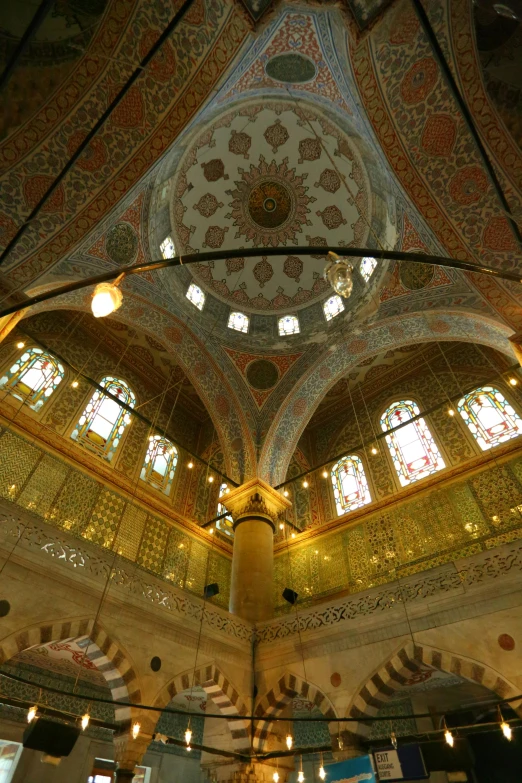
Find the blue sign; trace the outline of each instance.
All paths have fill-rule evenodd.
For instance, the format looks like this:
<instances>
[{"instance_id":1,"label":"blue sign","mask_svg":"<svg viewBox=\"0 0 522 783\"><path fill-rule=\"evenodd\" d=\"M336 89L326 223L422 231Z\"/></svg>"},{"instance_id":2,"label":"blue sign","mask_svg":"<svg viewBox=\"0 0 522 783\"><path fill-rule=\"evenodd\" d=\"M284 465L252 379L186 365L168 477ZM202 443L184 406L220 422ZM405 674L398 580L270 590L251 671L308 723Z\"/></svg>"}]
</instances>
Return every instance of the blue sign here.
<instances>
[{"instance_id":1,"label":"blue sign","mask_svg":"<svg viewBox=\"0 0 522 783\"><path fill-rule=\"evenodd\" d=\"M426 770L420 747L414 744L399 746L396 751L393 747L389 747L374 751L374 757L375 765L380 781L394 781L427 779L429 776Z\"/></svg>"},{"instance_id":2,"label":"blue sign","mask_svg":"<svg viewBox=\"0 0 522 783\"><path fill-rule=\"evenodd\" d=\"M361 756L352 759L327 765L327 779L328 783L377 783L373 768L372 762L370 756Z\"/></svg>"}]
</instances>

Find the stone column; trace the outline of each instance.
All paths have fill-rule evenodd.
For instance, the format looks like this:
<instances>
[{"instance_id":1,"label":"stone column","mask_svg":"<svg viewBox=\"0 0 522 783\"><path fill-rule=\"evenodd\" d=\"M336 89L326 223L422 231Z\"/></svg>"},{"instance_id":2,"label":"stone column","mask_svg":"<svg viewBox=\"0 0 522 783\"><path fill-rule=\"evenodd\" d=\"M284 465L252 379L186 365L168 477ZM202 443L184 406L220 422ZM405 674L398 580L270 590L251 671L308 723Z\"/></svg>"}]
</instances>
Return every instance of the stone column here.
<instances>
[{"instance_id":1,"label":"stone column","mask_svg":"<svg viewBox=\"0 0 522 783\"><path fill-rule=\"evenodd\" d=\"M154 722L151 717L151 713L143 711L141 714L137 710L133 716L132 722L139 721L141 728L138 736L135 740L132 735L132 731L131 727L113 737L114 746L114 757L118 765L116 772L116 781L133 781L135 767L141 763L142 759L145 754L152 739L154 728Z\"/></svg>"},{"instance_id":2,"label":"stone column","mask_svg":"<svg viewBox=\"0 0 522 783\"><path fill-rule=\"evenodd\" d=\"M231 491L224 500L234 520L234 542L231 579L230 611L253 624L273 617L273 536L279 514L291 505L290 501L263 481L259 479L253 479L242 486Z\"/></svg>"}]
</instances>

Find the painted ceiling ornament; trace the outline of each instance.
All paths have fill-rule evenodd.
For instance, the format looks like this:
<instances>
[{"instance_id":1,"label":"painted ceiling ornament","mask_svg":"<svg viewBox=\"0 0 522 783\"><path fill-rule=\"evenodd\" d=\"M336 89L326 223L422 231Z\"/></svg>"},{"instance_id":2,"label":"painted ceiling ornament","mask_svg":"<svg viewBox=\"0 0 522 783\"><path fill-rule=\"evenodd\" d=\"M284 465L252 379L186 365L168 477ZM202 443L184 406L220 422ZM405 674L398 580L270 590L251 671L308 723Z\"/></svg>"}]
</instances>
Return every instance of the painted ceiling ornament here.
<instances>
[{"instance_id":1,"label":"painted ceiling ornament","mask_svg":"<svg viewBox=\"0 0 522 783\"><path fill-rule=\"evenodd\" d=\"M231 212L227 217L232 218L237 229L235 239L243 236L257 246L271 246L276 247L290 242L297 243L296 235L300 232L303 225L310 225L307 215L309 214L308 204L316 199L307 195L308 188L302 184L307 174L297 175L294 169L289 168L287 157L279 165L274 160L269 164L261 154L257 167L252 163L249 171L238 169L242 179L235 182L236 189L227 193L232 197Z\"/></svg>"},{"instance_id":2,"label":"painted ceiling ornament","mask_svg":"<svg viewBox=\"0 0 522 783\"><path fill-rule=\"evenodd\" d=\"M325 279L330 283L335 292L344 298L349 298L353 289L353 266L339 256L335 253L329 252L326 266L324 272Z\"/></svg>"}]
</instances>

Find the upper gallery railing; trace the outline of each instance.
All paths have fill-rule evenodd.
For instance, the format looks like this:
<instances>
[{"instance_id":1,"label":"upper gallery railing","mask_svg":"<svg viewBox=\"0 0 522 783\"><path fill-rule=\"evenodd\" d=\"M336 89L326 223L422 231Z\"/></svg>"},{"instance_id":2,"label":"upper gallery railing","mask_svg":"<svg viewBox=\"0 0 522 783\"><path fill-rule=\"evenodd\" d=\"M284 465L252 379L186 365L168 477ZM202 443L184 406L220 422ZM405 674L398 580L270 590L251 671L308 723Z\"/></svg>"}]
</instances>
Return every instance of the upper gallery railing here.
<instances>
[{"instance_id":1,"label":"upper gallery railing","mask_svg":"<svg viewBox=\"0 0 522 783\"><path fill-rule=\"evenodd\" d=\"M398 495L374 510L360 516L350 524L350 514L346 515L346 525L330 533L325 532L280 552L275 559L274 583L276 613L281 614L292 609L281 596L284 588L289 587L298 593L300 605L307 605L342 592L355 593L483 551L522 537L522 456L520 447L513 443L516 450L500 456L491 452L478 468L462 473L459 478L441 476L435 487L431 484L409 496Z\"/></svg>"},{"instance_id":2,"label":"upper gallery railing","mask_svg":"<svg viewBox=\"0 0 522 783\"><path fill-rule=\"evenodd\" d=\"M111 550L115 550L124 558L192 593L202 596L205 583L218 583L220 592L212 601L228 609L231 561L215 549L154 513L76 468L66 461L50 454L13 431L0 427L0 495L19 507L29 510L49 524Z\"/></svg>"}]
</instances>

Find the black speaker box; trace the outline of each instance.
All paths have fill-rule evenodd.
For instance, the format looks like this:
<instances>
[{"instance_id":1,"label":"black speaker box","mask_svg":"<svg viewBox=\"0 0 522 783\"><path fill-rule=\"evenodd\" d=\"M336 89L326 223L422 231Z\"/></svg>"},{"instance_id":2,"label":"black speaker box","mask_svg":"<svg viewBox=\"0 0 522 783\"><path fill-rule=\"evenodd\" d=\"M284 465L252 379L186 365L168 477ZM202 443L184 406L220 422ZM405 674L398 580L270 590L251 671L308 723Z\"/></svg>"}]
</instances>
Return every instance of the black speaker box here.
<instances>
[{"instance_id":1,"label":"black speaker box","mask_svg":"<svg viewBox=\"0 0 522 783\"><path fill-rule=\"evenodd\" d=\"M204 589L204 596L207 601L219 593L219 587L217 583L211 583L213 584L206 585Z\"/></svg>"},{"instance_id":2,"label":"black speaker box","mask_svg":"<svg viewBox=\"0 0 522 783\"><path fill-rule=\"evenodd\" d=\"M282 596L286 601L292 605L294 605L297 601L298 597L298 593L289 588L285 588L283 591Z\"/></svg>"},{"instance_id":3,"label":"black speaker box","mask_svg":"<svg viewBox=\"0 0 522 783\"><path fill-rule=\"evenodd\" d=\"M76 726L54 722L40 717L31 722L24 732L23 739L23 747L30 749L41 751L49 755L56 757L68 756L71 752L80 733L80 728Z\"/></svg>"}]
</instances>

